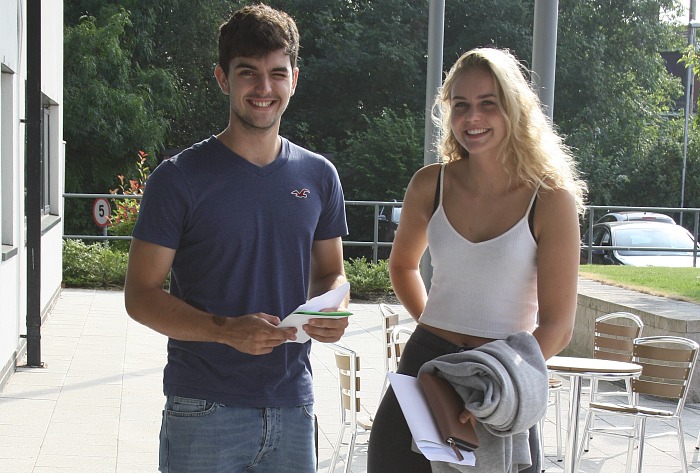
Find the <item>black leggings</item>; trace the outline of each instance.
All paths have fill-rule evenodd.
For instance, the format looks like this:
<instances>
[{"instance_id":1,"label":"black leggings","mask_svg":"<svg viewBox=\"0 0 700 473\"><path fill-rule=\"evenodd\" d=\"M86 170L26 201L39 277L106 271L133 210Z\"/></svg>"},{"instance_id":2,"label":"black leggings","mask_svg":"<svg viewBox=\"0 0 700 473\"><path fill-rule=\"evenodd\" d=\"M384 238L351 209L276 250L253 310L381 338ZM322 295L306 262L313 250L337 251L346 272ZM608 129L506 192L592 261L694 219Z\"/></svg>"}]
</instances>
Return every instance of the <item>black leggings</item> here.
<instances>
[{"instance_id":1,"label":"black leggings","mask_svg":"<svg viewBox=\"0 0 700 473\"><path fill-rule=\"evenodd\" d=\"M394 392L390 386L382 399L374 418L369 440L367 466L368 473L402 473L406 472L417 473L431 473L430 462L422 454L416 453L411 449L412 437ZM442 355L461 351L465 349L443 339L425 330L418 326L408 341L400 359L398 373L415 376L424 363ZM527 473L540 473L537 426L530 428L529 439L531 454L534 464L522 472Z\"/></svg>"}]
</instances>

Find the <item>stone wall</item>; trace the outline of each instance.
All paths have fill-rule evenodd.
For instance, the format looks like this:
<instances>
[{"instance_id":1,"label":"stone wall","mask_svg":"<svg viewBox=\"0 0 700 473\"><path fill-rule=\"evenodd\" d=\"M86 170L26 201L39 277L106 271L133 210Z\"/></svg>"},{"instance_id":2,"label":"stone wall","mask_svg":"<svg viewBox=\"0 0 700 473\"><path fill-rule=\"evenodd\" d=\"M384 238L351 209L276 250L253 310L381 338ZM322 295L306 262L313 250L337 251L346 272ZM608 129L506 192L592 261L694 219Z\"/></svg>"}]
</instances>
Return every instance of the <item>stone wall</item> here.
<instances>
[{"instance_id":1,"label":"stone wall","mask_svg":"<svg viewBox=\"0 0 700 473\"><path fill-rule=\"evenodd\" d=\"M593 339L595 318L608 313L623 311L632 313L640 317L644 324L642 336L670 335L688 338L700 343L700 305L678 301L602 284L581 278L579 284L578 304L574 332L571 343L560 355L569 356L593 357ZM700 402L700 363L698 363L691 379L691 386L687 402Z\"/></svg>"}]
</instances>

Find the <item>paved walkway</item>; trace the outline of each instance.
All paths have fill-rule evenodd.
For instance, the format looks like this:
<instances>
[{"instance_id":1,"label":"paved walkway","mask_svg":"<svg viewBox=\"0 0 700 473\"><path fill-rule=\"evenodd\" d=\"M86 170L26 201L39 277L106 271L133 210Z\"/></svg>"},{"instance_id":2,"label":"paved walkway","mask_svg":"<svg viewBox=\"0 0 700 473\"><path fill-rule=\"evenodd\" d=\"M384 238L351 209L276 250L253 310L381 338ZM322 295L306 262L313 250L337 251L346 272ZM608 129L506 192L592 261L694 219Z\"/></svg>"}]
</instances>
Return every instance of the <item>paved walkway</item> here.
<instances>
[{"instance_id":1,"label":"paved walkway","mask_svg":"<svg viewBox=\"0 0 700 473\"><path fill-rule=\"evenodd\" d=\"M161 378L165 357L166 338L130 320L123 308L123 293L115 291L74 290L64 290L44 326L42 333L42 358L47 366L43 368L19 368L0 395L0 473L148 473L157 471L157 441L162 405ZM375 410L384 377L380 318L377 304L352 304L351 323L342 342L361 355L362 399L363 414L367 416ZM337 377L331 347L317 343L312 348L320 432L319 471L327 472L339 429L339 415ZM582 472L617 473L624 470L627 443L594 437L590 452L583 457ZM677 443L673 437L650 440L645 451L644 471L656 473L680 472ZM700 427L700 405L688 405L683 415L686 449L690 472L700 472L700 460L694 447ZM551 407L545 425L546 472L562 472L562 463L556 461L554 413ZM357 473L366 472L367 433L358 436L350 471ZM343 471L345 455L344 447L336 471ZM401 324L414 325L404 312ZM566 415L566 402L564 398L564 419ZM652 423L648 430L657 429Z\"/></svg>"}]
</instances>

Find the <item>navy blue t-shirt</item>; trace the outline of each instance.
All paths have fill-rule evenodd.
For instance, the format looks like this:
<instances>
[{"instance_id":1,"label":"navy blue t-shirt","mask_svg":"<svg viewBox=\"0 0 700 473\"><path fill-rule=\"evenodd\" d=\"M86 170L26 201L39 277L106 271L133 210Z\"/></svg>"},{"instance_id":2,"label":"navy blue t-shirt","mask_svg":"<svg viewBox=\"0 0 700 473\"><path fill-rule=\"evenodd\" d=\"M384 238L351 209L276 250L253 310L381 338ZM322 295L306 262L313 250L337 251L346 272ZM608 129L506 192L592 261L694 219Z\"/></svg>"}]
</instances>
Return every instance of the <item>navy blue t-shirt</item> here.
<instances>
[{"instance_id":1,"label":"navy blue t-shirt","mask_svg":"<svg viewBox=\"0 0 700 473\"><path fill-rule=\"evenodd\" d=\"M282 151L275 161L260 168L232 152L213 136L160 164L148 178L133 236L138 239L177 250L171 272L171 293L194 307L217 315L234 317L256 312L264 312L283 318L306 300L310 274L310 255L313 242L347 235L343 193L335 167L327 159L282 139ZM309 356L311 343L285 343L266 355L248 355L224 344L205 342L186 342L169 339L167 364L164 371L164 394L200 398L229 405L257 407L287 407L314 402Z\"/></svg>"}]
</instances>

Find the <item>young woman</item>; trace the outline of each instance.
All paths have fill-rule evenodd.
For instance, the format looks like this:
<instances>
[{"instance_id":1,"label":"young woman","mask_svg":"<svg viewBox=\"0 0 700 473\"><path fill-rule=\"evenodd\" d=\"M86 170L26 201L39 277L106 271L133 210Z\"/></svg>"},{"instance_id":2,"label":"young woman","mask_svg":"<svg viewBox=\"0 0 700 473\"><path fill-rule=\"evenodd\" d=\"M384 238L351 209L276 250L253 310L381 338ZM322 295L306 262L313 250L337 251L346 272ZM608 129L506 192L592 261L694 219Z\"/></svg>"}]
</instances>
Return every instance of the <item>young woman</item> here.
<instances>
[{"instance_id":1,"label":"young woman","mask_svg":"<svg viewBox=\"0 0 700 473\"><path fill-rule=\"evenodd\" d=\"M415 376L422 364L439 356L479 346L524 330L533 333L545 359L559 353L571 339L576 307L579 252L579 213L583 208L584 183L578 178L572 155L551 126L517 59L506 50L483 48L466 52L450 70L435 104L441 111L442 136L440 151L443 162L422 167L411 180L405 196L401 219L390 257L389 267L393 287L400 301L418 324L401 358L399 372ZM369 442L368 469L369 473L431 472L430 462L411 448L411 435L392 389L388 390L376 414ZM433 268L430 292L425 291L418 264L427 247L430 252ZM530 431L531 466L527 471L540 471L535 426ZM487 465L479 465L478 449L475 471L488 471Z\"/></svg>"}]
</instances>

